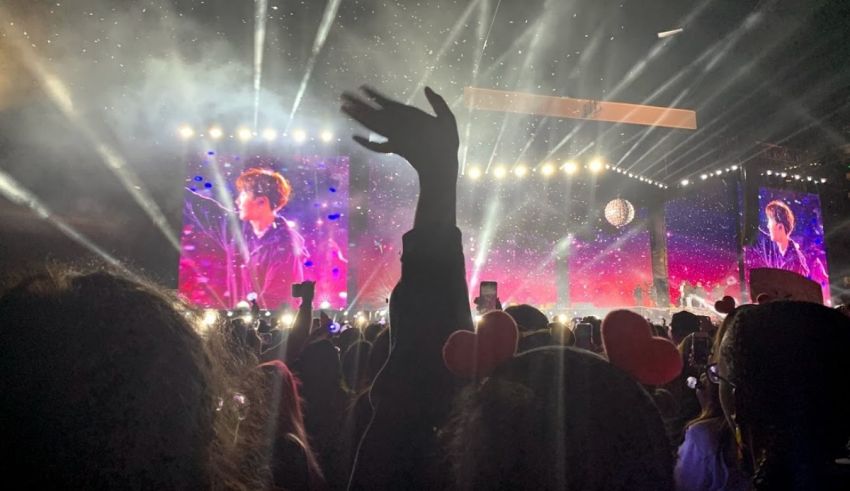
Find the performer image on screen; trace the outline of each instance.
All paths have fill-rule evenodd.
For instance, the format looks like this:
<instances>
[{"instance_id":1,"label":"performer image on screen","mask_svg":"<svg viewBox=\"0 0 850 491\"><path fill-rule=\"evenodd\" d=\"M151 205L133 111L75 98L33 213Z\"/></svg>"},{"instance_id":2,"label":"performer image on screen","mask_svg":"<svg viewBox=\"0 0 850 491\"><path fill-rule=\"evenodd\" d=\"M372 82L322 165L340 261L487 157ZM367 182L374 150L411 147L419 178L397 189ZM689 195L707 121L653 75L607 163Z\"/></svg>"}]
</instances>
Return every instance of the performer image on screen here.
<instances>
[{"instance_id":1,"label":"performer image on screen","mask_svg":"<svg viewBox=\"0 0 850 491\"><path fill-rule=\"evenodd\" d=\"M244 240L243 263L237 273L239 277L239 293L243 296L253 292L267 308L275 308L279 305L268 305L272 299L289 299L291 294L291 284L303 281L303 263L308 255L304 247L304 240L293 227L280 213L289 201L292 193L291 185L279 172L261 168L248 168L236 179L236 189L239 193L235 201L239 219L243 221L242 234Z\"/></svg>"},{"instance_id":2,"label":"performer image on screen","mask_svg":"<svg viewBox=\"0 0 850 491\"><path fill-rule=\"evenodd\" d=\"M770 239L772 246L766 250L766 266L795 272L804 276L809 277L809 268L798 244L790 238L795 226L795 217L789 206L781 200L773 200L765 208L765 213L768 221L767 225Z\"/></svg>"}]
</instances>

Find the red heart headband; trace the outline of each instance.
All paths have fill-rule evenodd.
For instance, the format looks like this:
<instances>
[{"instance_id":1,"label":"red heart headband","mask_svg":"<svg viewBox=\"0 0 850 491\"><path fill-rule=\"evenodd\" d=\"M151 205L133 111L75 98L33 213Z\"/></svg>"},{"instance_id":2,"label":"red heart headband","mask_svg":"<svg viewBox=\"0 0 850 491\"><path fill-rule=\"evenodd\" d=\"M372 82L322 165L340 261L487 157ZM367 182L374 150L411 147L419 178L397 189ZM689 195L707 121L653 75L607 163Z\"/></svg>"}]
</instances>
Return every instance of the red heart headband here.
<instances>
[{"instance_id":1,"label":"red heart headband","mask_svg":"<svg viewBox=\"0 0 850 491\"><path fill-rule=\"evenodd\" d=\"M602 339L610 362L631 374L638 382L650 385L662 385L674 379L680 374L683 364L681 356L676 348L669 340L652 336L649 324L639 315L629 311L619 310L610 313L602 323ZM457 331L450 335L443 347L443 358L446 367L457 376L474 379L489 376L495 368L515 355L519 336L516 324L511 316L501 311L493 311L484 315L478 325L477 331Z\"/></svg>"},{"instance_id":2,"label":"red heart headband","mask_svg":"<svg viewBox=\"0 0 850 491\"><path fill-rule=\"evenodd\" d=\"M485 314L481 319L475 332L463 330L452 333L443 346L443 359L446 367L455 375L466 378L480 378L488 376L497 366L515 355L519 336L517 326L513 318L509 315L501 311L492 311Z\"/></svg>"},{"instance_id":3,"label":"red heart headband","mask_svg":"<svg viewBox=\"0 0 850 491\"><path fill-rule=\"evenodd\" d=\"M652 336L651 327L645 319L636 313L626 310L616 310L609 313L603 321L601 331L604 348L610 363L627 372L640 383L648 385L663 385L675 379L681 373L683 366L682 357L675 345L666 338Z\"/></svg>"}]
</instances>

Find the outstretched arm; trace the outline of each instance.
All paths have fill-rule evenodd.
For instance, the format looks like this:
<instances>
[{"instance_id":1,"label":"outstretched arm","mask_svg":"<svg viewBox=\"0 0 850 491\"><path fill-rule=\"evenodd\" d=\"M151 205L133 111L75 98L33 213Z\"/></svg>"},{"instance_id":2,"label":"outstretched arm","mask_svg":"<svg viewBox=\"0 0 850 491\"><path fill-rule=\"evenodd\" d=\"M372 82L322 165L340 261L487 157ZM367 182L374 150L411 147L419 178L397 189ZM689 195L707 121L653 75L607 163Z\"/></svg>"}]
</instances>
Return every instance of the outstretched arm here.
<instances>
[{"instance_id":1,"label":"outstretched arm","mask_svg":"<svg viewBox=\"0 0 850 491\"><path fill-rule=\"evenodd\" d=\"M459 329L471 329L471 317L469 308L460 231L456 228L456 204L458 168L457 153L459 143L455 118L442 98L427 87L425 94L434 110L435 116L392 100L364 86L368 101L355 94L343 94L343 111L369 129L386 137L387 142L379 143L355 136L358 143L376 152L395 153L406 159L418 174L420 191L413 228L403 238L402 275L392 294L390 306L391 351L385 368L373 384L371 399L375 413L368 433L364 436L351 482L352 488L376 489L408 487L413 476L419 488L440 488L442 483L428 481L430 477L442 474L429 468L430 457L437 447L433 428L440 426L449 409L455 386L454 380L442 362L442 345L451 333Z\"/></svg>"}]
</instances>

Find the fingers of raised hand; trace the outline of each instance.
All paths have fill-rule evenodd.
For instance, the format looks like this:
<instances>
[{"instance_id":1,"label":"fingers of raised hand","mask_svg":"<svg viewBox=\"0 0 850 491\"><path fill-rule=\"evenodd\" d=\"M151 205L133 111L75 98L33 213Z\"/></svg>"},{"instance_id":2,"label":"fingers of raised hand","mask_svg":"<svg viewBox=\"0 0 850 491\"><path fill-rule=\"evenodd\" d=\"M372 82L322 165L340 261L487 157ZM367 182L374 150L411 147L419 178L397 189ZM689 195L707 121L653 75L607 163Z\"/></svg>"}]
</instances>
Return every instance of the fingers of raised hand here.
<instances>
[{"instance_id":1,"label":"fingers of raised hand","mask_svg":"<svg viewBox=\"0 0 850 491\"><path fill-rule=\"evenodd\" d=\"M441 120L449 121L453 124L456 124L455 117L450 108L442 96L433 91L429 86L424 89L426 97L434 110L437 117Z\"/></svg>"},{"instance_id":2,"label":"fingers of raised hand","mask_svg":"<svg viewBox=\"0 0 850 491\"><path fill-rule=\"evenodd\" d=\"M376 103L383 107L392 106L390 105L398 104L397 102L385 96L372 87L364 85L360 87L362 91L366 94Z\"/></svg>"},{"instance_id":3,"label":"fingers of raised hand","mask_svg":"<svg viewBox=\"0 0 850 491\"><path fill-rule=\"evenodd\" d=\"M375 142L371 141L366 138L356 135L352 137L357 143L370 150L380 153L393 153L389 142Z\"/></svg>"}]
</instances>

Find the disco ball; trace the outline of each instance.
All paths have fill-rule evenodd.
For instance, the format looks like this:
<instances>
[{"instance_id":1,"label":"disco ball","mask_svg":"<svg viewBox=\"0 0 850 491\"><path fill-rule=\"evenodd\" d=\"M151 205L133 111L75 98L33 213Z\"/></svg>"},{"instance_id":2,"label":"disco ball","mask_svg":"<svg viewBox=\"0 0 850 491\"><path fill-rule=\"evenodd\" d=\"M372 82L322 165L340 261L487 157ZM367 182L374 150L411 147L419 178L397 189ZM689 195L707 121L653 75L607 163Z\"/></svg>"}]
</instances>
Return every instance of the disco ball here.
<instances>
[{"instance_id":1,"label":"disco ball","mask_svg":"<svg viewBox=\"0 0 850 491\"><path fill-rule=\"evenodd\" d=\"M635 218L635 210L633 205L627 200L619 198L609 201L604 209L604 214L607 221L612 225L618 228L620 228L630 223Z\"/></svg>"}]
</instances>

